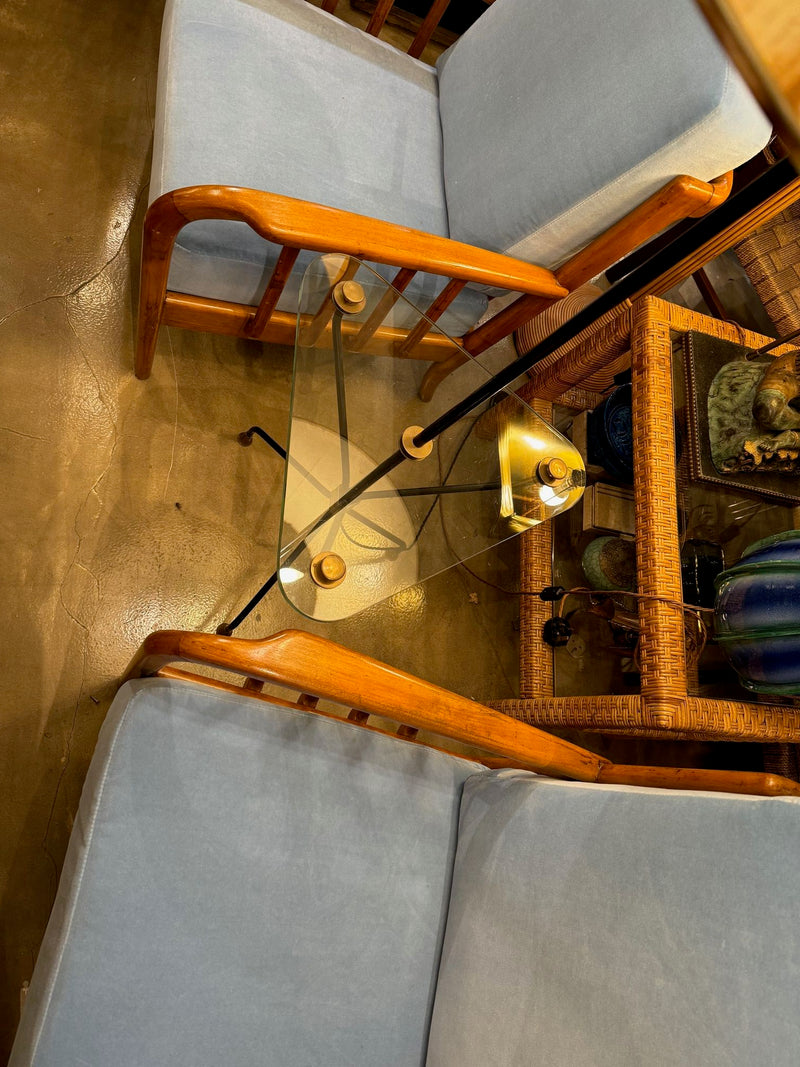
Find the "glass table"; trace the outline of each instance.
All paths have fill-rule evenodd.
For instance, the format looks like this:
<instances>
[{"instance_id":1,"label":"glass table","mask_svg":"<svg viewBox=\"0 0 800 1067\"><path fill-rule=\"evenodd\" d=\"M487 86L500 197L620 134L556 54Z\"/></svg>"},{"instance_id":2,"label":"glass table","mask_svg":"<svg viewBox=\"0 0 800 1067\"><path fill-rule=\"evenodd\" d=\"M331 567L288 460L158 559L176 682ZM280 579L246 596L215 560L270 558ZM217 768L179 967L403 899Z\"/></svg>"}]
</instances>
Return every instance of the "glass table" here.
<instances>
[{"instance_id":1,"label":"glass table","mask_svg":"<svg viewBox=\"0 0 800 1067\"><path fill-rule=\"evenodd\" d=\"M292 387L289 434L285 456L285 478L277 570L235 620L219 630L230 634L276 581L290 604L309 619L329 621L345 618L549 519L577 503L585 484L584 465L576 448L513 393L502 391L488 396L480 405L466 412L464 400L491 379L490 365L471 357L384 278L362 262L339 254L316 257L306 270L301 287ZM428 403L418 398L426 362L432 359L455 367ZM249 433L269 437L255 426Z\"/></svg>"}]
</instances>

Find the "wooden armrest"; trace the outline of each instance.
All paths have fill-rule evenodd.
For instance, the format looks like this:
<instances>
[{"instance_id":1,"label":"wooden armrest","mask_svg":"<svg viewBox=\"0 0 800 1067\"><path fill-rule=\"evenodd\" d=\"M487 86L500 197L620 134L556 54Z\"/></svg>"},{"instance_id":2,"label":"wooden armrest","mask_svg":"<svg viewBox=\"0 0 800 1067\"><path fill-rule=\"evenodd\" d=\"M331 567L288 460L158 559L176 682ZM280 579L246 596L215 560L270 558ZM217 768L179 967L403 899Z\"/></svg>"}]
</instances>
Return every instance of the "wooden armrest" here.
<instances>
[{"instance_id":1,"label":"wooden armrest","mask_svg":"<svg viewBox=\"0 0 800 1067\"><path fill-rule=\"evenodd\" d=\"M669 182L601 234L554 272L559 281L571 290L583 284L670 226L689 217L696 218L708 213L727 198L732 188L733 172L728 172L711 182L705 182L688 175L680 175Z\"/></svg>"},{"instance_id":2,"label":"wooden armrest","mask_svg":"<svg viewBox=\"0 0 800 1067\"><path fill-rule=\"evenodd\" d=\"M181 631L159 631L147 637L127 671L126 679L155 673L161 666L176 660L207 664L283 686L484 749L491 754L514 759L521 767L547 774L593 782L606 760L570 743L382 663L314 635L288 629L260 641Z\"/></svg>"},{"instance_id":3,"label":"wooden armrest","mask_svg":"<svg viewBox=\"0 0 800 1067\"><path fill-rule=\"evenodd\" d=\"M317 636L290 629L258 641L185 631L160 631L147 636L126 672L126 679L152 675L171 662L180 661L209 665L289 688L474 746L524 769L581 781L655 786L665 788L710 790L761 795L800 795L800 784L778 776L755 773L615 765L594 753L385 664Z\"/></svg>"},{"instance_id":4,"label":"wooden armrest","mask_svg":"<svg viewBox=\"0 0 800 1067\"><path fill-rule=\"evenodd\" d=\"M606 784L621 784L682 790L695 790L769 796L800 796L800 784L780 776L763 772L735 771L611 764L600 769L597 781Z\"/></svg>"},{"instance_id":5,"label":"wooden armrest","mask_svg":"<svg viewBox=\"0 0 800 1067\"><path fill-rule=\"evenodd\" d=\"M556 298L566 295L567 291L549 270L500 254L410 228L294 198L251 189L226 186L195 186L168 192L152 203L145 219L145 242L148 254L158 259L169 257L177 233L189 222L204 219L221 219L245 222L264 238L280 245L323 253L342 253L399 267L412 269L528 294Z\"/></svg>"}]
</instances>

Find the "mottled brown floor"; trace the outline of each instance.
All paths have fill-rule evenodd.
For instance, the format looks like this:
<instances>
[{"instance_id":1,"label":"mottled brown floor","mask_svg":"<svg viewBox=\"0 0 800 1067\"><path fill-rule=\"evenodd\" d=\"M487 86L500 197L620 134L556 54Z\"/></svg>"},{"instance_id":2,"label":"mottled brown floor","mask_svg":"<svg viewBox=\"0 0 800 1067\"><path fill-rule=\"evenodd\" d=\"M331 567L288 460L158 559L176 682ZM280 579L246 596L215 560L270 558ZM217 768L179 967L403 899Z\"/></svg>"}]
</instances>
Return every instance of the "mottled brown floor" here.
<instances>
[{"instance_id":1,"label":"mottled brown floor","mask_svg":"<svg viewBox=\"0 0 800 1067\"><path fill-rule=\"evenodd\" d=\"M30 975L51 904L83 777L108 700L133 650L150 630L165 627L212 628L250 595L274 564L282 480L282 464L265 448L240 449L234 434L256 421L285 438L291 366L291 351L176 331L162 332L153 378L144 384L132 376L131 276L138 264L137 237L147 190L161 1L92 3L62 0L11 1L0 8L0 42L6 107L2 133L0 336L2 343L1 483L3 696L0 713L0 1034L0 1059L5 1057L16 1023L19 988ZM305 626L478 698L512 692L516 683L515 602L453 573L396 602L344 623L319 628L306 623L274 591L241 634L255 636L287 626Z\"/></svg>"}]
</instances>

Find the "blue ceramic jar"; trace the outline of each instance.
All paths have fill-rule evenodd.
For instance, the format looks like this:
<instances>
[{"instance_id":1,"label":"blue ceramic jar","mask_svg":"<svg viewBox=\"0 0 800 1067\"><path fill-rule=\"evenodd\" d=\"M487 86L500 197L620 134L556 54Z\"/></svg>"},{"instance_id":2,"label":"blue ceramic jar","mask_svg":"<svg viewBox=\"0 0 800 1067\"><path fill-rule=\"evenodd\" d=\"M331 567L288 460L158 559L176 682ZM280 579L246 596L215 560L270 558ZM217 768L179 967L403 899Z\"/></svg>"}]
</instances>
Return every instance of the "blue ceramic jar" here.
<instances>
[{"instance_id":1,"label":"blue ceramic jar","mask_svg":"<svg viewBox=\"0 0 800 1067\"><path fill-rule=\"evenodd\" d=\"M600 465L612 478L627 484L634 484L634 457L632 403L632 384L619 385L597 408L588 413L587 426L588 463ZM676 464L680 458L682 447L680 430L676 419L674 426L675 430Z\"/></svg>"},{"instance_id":2,"label":"blue ceramic jar","mask_svg":"<svg viewBox=\"0 0 800 1067\"><path fill-rule=\"evenodd\" d=\"M717 593L715 607L716 639L745 687L755 692L788 695L800 695L800 530L794 530L757 541L746 549L739 563L722 573L716 580Z\"/></svg>"},{"instance_id":3,"label":"blue ceramic jar","mask_svg":"<svg viewBox=\"0 0 800 1067\"><path fill-rule=\"evenodd\" d=\"M588 414L588 434L589 462L600 464L612 477L629 484L633 483L633 435L632 412L632 388L629 383L616 388L601 404Z\"/></svg>"}]
</instances>

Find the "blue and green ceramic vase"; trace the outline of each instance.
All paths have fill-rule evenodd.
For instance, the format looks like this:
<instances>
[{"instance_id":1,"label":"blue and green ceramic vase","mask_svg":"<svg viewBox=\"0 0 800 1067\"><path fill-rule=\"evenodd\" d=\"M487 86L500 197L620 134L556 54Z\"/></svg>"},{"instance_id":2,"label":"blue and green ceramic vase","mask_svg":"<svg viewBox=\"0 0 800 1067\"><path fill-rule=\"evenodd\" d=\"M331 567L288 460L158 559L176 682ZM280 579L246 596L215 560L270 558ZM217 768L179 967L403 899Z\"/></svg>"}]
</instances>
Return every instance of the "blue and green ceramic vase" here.
<instances>
[{"instance_id":1,"label":"blue and green ceramic vase","mask_svg":"<svg viewBox=\"0 0 800 1067\"><path fill-rule=\"evenodd\" d=\"M794 530L762 539L749 546L737 564L719 575L716 581L717 590L715 607L716 639L745 688L755 692L784 695L800 695L800 530Z\"/></svg>"}]
</instances>

